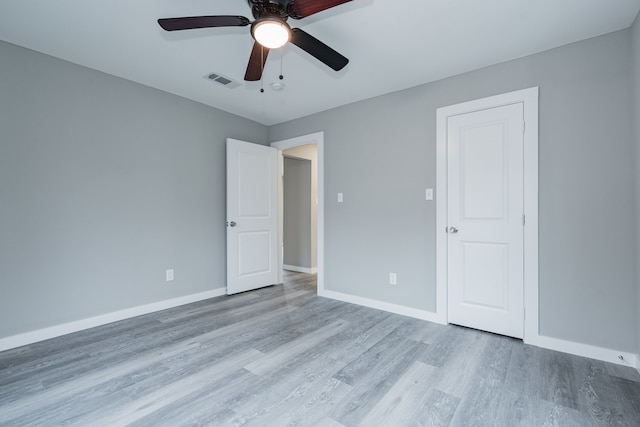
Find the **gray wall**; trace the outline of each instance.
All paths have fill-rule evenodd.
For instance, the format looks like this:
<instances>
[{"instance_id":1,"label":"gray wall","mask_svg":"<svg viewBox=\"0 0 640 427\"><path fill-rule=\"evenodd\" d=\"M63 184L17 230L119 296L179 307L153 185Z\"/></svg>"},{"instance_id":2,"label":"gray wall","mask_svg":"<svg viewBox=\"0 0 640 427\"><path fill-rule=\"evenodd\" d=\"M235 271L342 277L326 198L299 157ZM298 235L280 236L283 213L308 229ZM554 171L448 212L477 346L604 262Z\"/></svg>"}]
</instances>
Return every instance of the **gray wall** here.
<instances>
[{"instance_id":1,"label":"gray wall","mask_svg":"<svg viewBox=\"0 0 640 427\"><path fill-rule=\"evenodd\" d=\"M633 87L634 101L633 118L635 137L635 168L636 177L635 181L636 199L636 266L637 300L636 309L637 307L637 317L636 321L637 329L637 347L636 352L640 355L640 13L636 18L632 29Z\"/></svg>"},{"instance_id":2,"label":"gray wall","mask_svg":"<svg viewBox=\"0 0 640 427\"><path fill-rule=\"evenodd\" d=\"M225 138L231 137L265 144L268 129L260 124L187 100L15 46L0 41L0 338L7 336L163 300L225 287ZM175 282L164 281L165 269L175 268Z\"/></svg>"},{"instance_id":3,"label":"gray wall","mask_svg":"<svg viewBox=\"0 0 640 427\"><path fill-rule=\"evenodd\" d=\"M425 85L364 101L271 127L268 136L273 141L321 131L325 131L325 241L326 289L431 311L435 311L435 203L424 201L424 188L435 188L436 108L532 86L540 86L540 172L539 181L540 233L540 330L543 335L625 351L636 350L636 285L634 276L635 242L634 193L633 143L631 113L631 34L628 29ZM398 286L388 286L388 272L398 273ZM337 205L335 194L344 191L344 203Z\"/></svg>"},{"instance_id":4,"label":"gray wall","mask_svg":"<svg viewBox=\"0 0 640 427\"><path fill-rule=\"evenodd\" d=\"M284 203L283 210L284 227L283 231L284 247L284 265L308 268L312 268L311 210L311 160L284 157L283 198Z\"/></svg>"}]
</instances>

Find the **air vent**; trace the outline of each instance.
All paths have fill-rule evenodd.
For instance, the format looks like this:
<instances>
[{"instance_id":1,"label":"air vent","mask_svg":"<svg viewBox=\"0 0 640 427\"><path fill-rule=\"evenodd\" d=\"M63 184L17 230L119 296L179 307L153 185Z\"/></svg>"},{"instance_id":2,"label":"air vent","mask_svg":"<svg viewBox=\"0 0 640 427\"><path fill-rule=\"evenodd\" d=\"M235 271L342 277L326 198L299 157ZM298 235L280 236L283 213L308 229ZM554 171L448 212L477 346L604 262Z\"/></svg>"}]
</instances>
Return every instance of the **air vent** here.
<instances>
[{"instance_id":1,"label":"air vent","mask_svg":"<svg viewBox=\"0 0 640 427\"><path fill-rule=\"evenodd\" d=\"M209 80L231 89L240 86L240 83L234 80L229 77L216 72L217 73L210 73L204 77Z\"/></svg>"}]
</instances>

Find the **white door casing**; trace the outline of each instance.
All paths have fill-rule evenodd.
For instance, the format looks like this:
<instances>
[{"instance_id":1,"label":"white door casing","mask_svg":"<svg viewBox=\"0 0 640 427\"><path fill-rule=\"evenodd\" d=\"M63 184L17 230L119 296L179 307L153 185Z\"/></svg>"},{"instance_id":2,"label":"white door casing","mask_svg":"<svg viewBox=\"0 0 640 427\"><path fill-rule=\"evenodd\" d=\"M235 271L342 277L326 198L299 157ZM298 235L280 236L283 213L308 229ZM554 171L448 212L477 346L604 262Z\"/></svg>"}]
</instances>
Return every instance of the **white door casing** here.
<instances>
[{"instance_id":1,"label":"white door casing","mask_svg":"<svg viewBox=\"0 0 640 427\"><path fill-rule=\"evenodd\" d=\"M523 120L523 103L517 103L448 117L447 123L448 187L448 321L452 323L519 338L523 337Z\"/></svg>"},{"instance_id":2,"label":"white door casing","mask_svg":"<svg viewBox=\"0 0 640 427\"><path fill-rule=\"evenodd\" d=\"M436 311L433 321L444 324L449 323L448 296L448 256L450 235L446 232L449 226L448 181L448 122L450 117L515 104L522 102L525 128L524 137L523 159L524 179L523 186L525 222L523 232L524 336L525 343L536 344L540 341L538 303L538 87L525 89L440 108L437 109L436 195Z\"/></svg>"},{"instance_id":3,"label":"white door casing","mask_svg":"<svg viewBox=\"0 0 640 427\"><path fill-rule=\"evenodd\" d=\"M278 280L278 199L277 168L277 150L270 147L227 138L227 294L233 294L275 284Z\"/></svg>"}]
</instances>

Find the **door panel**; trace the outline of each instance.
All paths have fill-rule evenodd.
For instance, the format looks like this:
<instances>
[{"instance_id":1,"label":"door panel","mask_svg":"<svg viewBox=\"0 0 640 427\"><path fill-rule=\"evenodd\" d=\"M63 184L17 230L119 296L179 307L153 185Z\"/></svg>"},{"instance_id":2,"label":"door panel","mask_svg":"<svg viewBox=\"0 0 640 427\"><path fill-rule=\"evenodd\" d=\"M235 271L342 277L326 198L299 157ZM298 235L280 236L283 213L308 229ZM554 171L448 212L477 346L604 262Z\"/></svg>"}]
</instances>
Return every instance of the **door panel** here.
<instances>
[{"instance_id":1,"label":"door panel","mask_svg":"<svg viewBox=\"0 0 640 427\"><path fill-rule=\"evenodd\" d=\"M227 139L227 293L232 294L271 285L277 282L278 274L277 241L277 226L278 222L277 211L277 150L273 148L231 139Z\"/></svg>"},{"instance_id":2,"label":"door panel","mask_svg":"<svg viewBox=\"0 0 640 427\"><path fill-rule=\"evenodd\" d=\"M271 272L271 260L269 256L264 256L269 253L269 249L271 245L270 233L267 231L246 231L244 232L238 232L238 253L244 255L239 257L238 274L240 278L246 277L254 274L267 273Z\"/></svg>"},{"instance_id":3,"label":"door panel","mask_svg":"<svg viewBox=\"0 0 640 427\"><path fill-rule=\"evenodd\" d=\"M238 218L261 218L265 219L269 217L271 208L270 199L270 179L263 179L270 176L272 167L269 157L261 149L255 153L255 147L251 147L251 152L246 152L240 151L237 153L238 203Z\"/></svg>"},{"instance_id":4,"label":"door panel","mask_svg":"<svg viewBox=\"0 0 640 427\"><path fill-rule=\"evenodd\" d=\"M464 270L461 280L463 289L463 303L474 307L507 310L508 290L507 270L508 258L508 247L503 244L497 244L477 242L473 243L462 243L462 262Z\"/></svg>"},{"instance_id":5,"label":"door panel","mask_svg":"<svg viewBox=\"0 0 640 427\"><path fill-rule=\"evenodd\" d=\"M473 127L462 130L461 147L462 151L460 159L465 163L461 169L463 182L462 187L462 214L465 219L502 219L505 214L505 158L505 141L502 137L506 123L500 122L496 123L489 123L477 128Z\"/></svg>"},{"instance_id":6,"label":"door panel","mask_svg":"<svg viewBox=\"0 0 640 427\"><path fill-rule=\"evenodd\" d=\"M447 126L448 172L448 278L449 322L519 338L523 337L523 227L522 223L523 205L523 105L520 103L449 117Z\"/></svg>"}]
</instances>

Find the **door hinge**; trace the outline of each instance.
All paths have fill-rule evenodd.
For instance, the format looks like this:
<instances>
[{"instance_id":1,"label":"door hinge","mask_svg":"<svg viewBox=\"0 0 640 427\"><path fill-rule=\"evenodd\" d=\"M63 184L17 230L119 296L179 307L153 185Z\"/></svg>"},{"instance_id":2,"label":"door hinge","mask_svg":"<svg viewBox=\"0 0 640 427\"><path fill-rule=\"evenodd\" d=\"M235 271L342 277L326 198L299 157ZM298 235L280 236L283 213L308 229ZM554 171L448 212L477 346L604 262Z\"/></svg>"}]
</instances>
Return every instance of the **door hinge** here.
<instances>
[{"instance_id":1,"label":"door hinge","mask_svg":"<svg viewBox=\"0 0 640 427\"><path fill-rule=\"evenodd\" d=\"M524 226L526 221L525 214L522 214L522 225Z\"/></svg>"},{"instance_id":2,"label":"door hinge","mask_svg":"<svg viewBox=\"0 0 640 427\"><path fill-rule=\"evenodd\" d=\"M526 319L526 311L523 307L523 320Z\"/></svg>"},{"instance_id":3,"label":"door hinge","mask_svg":"<svg viewBox=\"0 0 640 427\"><path fill-rule=\"evenodd\" d=\"M523 128L522 132L524 135L526 128L526 121L523 120Z\"/></svg>"}]
</instances>

